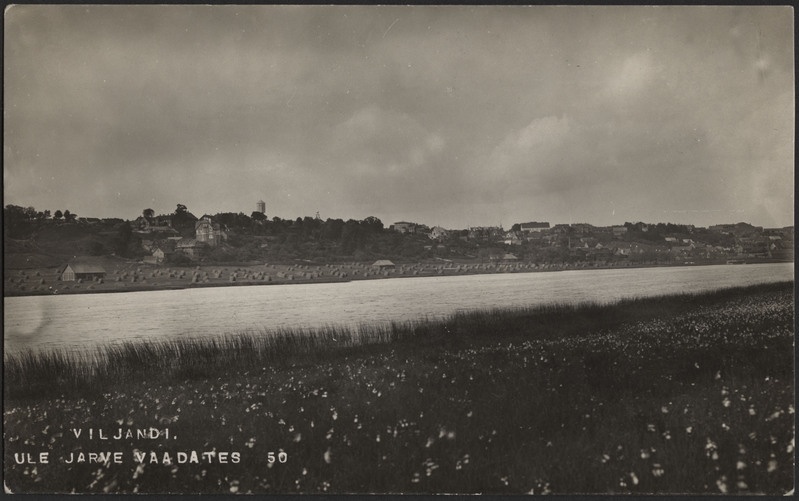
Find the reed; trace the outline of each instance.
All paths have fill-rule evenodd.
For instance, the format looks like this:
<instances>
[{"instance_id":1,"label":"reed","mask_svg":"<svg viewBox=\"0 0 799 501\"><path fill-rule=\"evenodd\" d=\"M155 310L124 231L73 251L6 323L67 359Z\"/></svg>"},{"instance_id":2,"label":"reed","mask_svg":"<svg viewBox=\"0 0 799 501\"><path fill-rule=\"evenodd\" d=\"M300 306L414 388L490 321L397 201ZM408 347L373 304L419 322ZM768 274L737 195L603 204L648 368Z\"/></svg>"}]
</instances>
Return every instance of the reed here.
<instances>
[{"instance_id":1,"label":"reed","mask_svg":"<svg viewBox=\"0 0 799 501\"><path fill-rule=\"evenodd\" d=\"M130 341L103 345L87 352L76 350L23 351L4 355L4 382L7 396L39 395L68 390L91 390L101 383L121 384L133 380L216 376L239 370L275 365L280 366L317 361L345 354L353 356L372 346L396 343L410 343L421 346L439 345L451 349L500 340L561 338L614 327L620 324L679 313L686 307L716 304L738 296L744 291L761 292L784 290L793 287L793 281L738 288L731 288L699 293L627 299L612 303L547 304L517 308L503 308L458 312L442 319L425 319L377 324L361 324L353 328L339 325L329 325L318 328L297 328L263 329L222 335L214 338L188 338L156 341Z\"/></svg>"}]
</instances>

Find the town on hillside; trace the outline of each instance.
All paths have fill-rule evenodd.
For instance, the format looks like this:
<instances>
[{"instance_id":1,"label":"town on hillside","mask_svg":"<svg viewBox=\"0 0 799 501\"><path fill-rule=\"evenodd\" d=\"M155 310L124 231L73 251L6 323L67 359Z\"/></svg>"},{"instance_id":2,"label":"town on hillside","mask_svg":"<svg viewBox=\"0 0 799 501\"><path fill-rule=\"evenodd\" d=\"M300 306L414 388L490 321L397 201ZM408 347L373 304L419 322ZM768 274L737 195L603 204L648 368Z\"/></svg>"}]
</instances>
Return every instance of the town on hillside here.
<instances>
[{"instance_id":1,"label":"town on hillside","mask_svg":"<svg viewBox=\"0 0 799 501\"><path fill-rule=\"evenodd\" d=\"M48 292L53 278L58 282L89 281L98 289L114 273L114 282L141 283L149 277L205 283L223 279L230 281L272 281L367 278L373 276L443 274L454 272L485 272L671 265L728 264L759 262L793 261L794 227L765 228L742 222L704 227L683 224L630 222L605 228L585 223L553 224L543 221L518 222L507 229L500 226L451 229L402 220L386 226L378 218L368 217L362 220L322 219L319 214L293 219L267 218L265 203L259 200L250 216L242 212L195 215L183 204L177 204L174 213L158 215L150 208L131 220L79 217L69 211L44 211L12 205L4 207L4 277L7 292ZM216 271L203 274L186 273L185 269L212 266ZM327 277L321 268L330 268ZM271 269L255 271L258 266Z\"/></svg>"}]
</instances>

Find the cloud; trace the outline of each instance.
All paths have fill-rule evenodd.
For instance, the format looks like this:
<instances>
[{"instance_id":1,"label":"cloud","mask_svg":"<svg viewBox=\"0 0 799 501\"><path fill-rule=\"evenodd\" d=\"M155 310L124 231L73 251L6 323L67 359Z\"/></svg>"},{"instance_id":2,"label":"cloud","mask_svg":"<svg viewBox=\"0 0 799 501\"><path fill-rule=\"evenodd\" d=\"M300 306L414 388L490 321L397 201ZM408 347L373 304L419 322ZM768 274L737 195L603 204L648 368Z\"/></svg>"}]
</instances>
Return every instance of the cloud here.
<instances>
[{"instance_id":1,"label":"cloud","mask_svg":"<svg viewBox=\"0 0 799 501\"><path fill-rule=\"evenodd\" d=\"M552 171L561 169L564 158L564 150L570 141L570 133L574 132L567 117L550 116L532 120L528 125L519 130L512 131L494 150L488 158L486 173L490 173L489 179L506 183L512 183L533 180L543 181ZM548 187L539 182L533 188L533 192L547 189Z\"/></svg>"},{"instance_id":2,"label":"cloud","mask_svg":"<svg viewBox=\"0 0 799 501\"><path fill-rule=\"evenodd\" d=\"M733 207L791 220L794 120L793 25L786 9L754 8L555 7L103 6L17 6L6 18L4 177L7 202L38 207L67 206L86 215L131 217L156 198L170 211L178 200L197 211L252 210L250 200L266 199L270 211L285 216L312 215L316 207L331 217L379 215L388 219L417 218L455 226L487 219L527 219L545 211L551 219L618 222L619 218L657 220L665 214L725 214ZM103 191L104 197L83 197L87 186Z\"/></svg>"},{"instance_id":3,"label":"cloud","mask_svg":"<svg viewBox=\"0 0 799 501\"><path fill-rule=\"evenodd\" d=\"M411 177L430 167L433 160L442 153L445 147L445 140L438 134L429 130L418 121L406 113L384 109L375 105L371 105L357 110L348 118L335 127L332 137L332 152L335 157L358 166L360 174L367 174L374 178L383 177Z\"/></svg>"},{"instance_id":4,"label":"cloud","mask_svg":"<svg viewBox=\"0 0 799 501\"><path fill-rule=\"evenodd\" d=\"M624 59L621 64L614 67L610 73L607 84L607 91L610 95L618 98L622 97L629 98L644 90L652 81L656 71L651 56L648 52L639 52Z\"/></svg>"}]
</instances>

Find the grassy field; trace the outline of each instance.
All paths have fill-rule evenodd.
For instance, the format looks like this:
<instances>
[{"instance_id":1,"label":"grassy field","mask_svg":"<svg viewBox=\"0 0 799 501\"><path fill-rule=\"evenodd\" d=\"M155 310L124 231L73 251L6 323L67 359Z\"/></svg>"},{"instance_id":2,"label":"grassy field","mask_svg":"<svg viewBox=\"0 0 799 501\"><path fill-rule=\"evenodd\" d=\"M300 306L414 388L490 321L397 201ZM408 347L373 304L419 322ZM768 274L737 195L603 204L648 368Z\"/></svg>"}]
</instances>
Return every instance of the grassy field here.
<instances>
[{"instance_id":1,"label":"grassy field","mask_svg":"<svg viewBox=\"0 0 799 501\"><path fill-rule=\"evenodd\" d=\"M458 314L444 321L397 324L351 332L330 328L309 332L286 331L271 340L252 334L218 340L115 345L89 354L21 354L5 357L5 483L15 492L336 493L785 493L793 488L794 443L793 282L691 295L625 301L611 306L584 305ZM122 429L160 429L162 438L97 439L98 427L111 437ZM121 452L122 461L65 463L82 452ZM40 452L49 452L48 464L37 463ZM200 458L191 463L191 450ZM72 429L83 429L78 439Z\"/></svg>"}]
</instances>

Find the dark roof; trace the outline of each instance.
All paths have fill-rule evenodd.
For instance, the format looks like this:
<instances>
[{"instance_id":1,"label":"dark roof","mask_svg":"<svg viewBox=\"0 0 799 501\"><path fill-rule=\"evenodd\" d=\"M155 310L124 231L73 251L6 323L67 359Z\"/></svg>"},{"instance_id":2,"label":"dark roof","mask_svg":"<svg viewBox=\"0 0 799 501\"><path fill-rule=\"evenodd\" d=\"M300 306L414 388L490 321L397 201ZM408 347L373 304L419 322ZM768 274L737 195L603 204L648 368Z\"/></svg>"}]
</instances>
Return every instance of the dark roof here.
<instances>
[{"instance_id":1,"label":"dark roof","mask_svg":"<svg viewBox=\"0 0 799 501\"><path fill-rule=\"evenodd\" d=\"M151 251L154 252L159 249L166 253L174 252L176 246L175 241L167 240L166 241L162 241L155 244L151 247Z\"/></svg>"},{"instance_id":2,"label":"dark roof","mask_svg":"<svg viewBox=\"0 0 799 501\"><path fill-rule=\"evenodd\" d=\"M191 247L193 247L201 244L201 242L199 242L195 239L189 238L184 238L180 240L176 244L178 248Z\"/></svg>"},{"instance_id":3,"label":"dark roof","mask_svg":"<svg viewBox=\"0 0 799 501\"><path fill-rule=\"evenodd\" d=\"M71 268L75 274L82 273L106 273L106 271L101 265L92 263L69 263L67 266Z\"/></svg>"}]
</instances>

